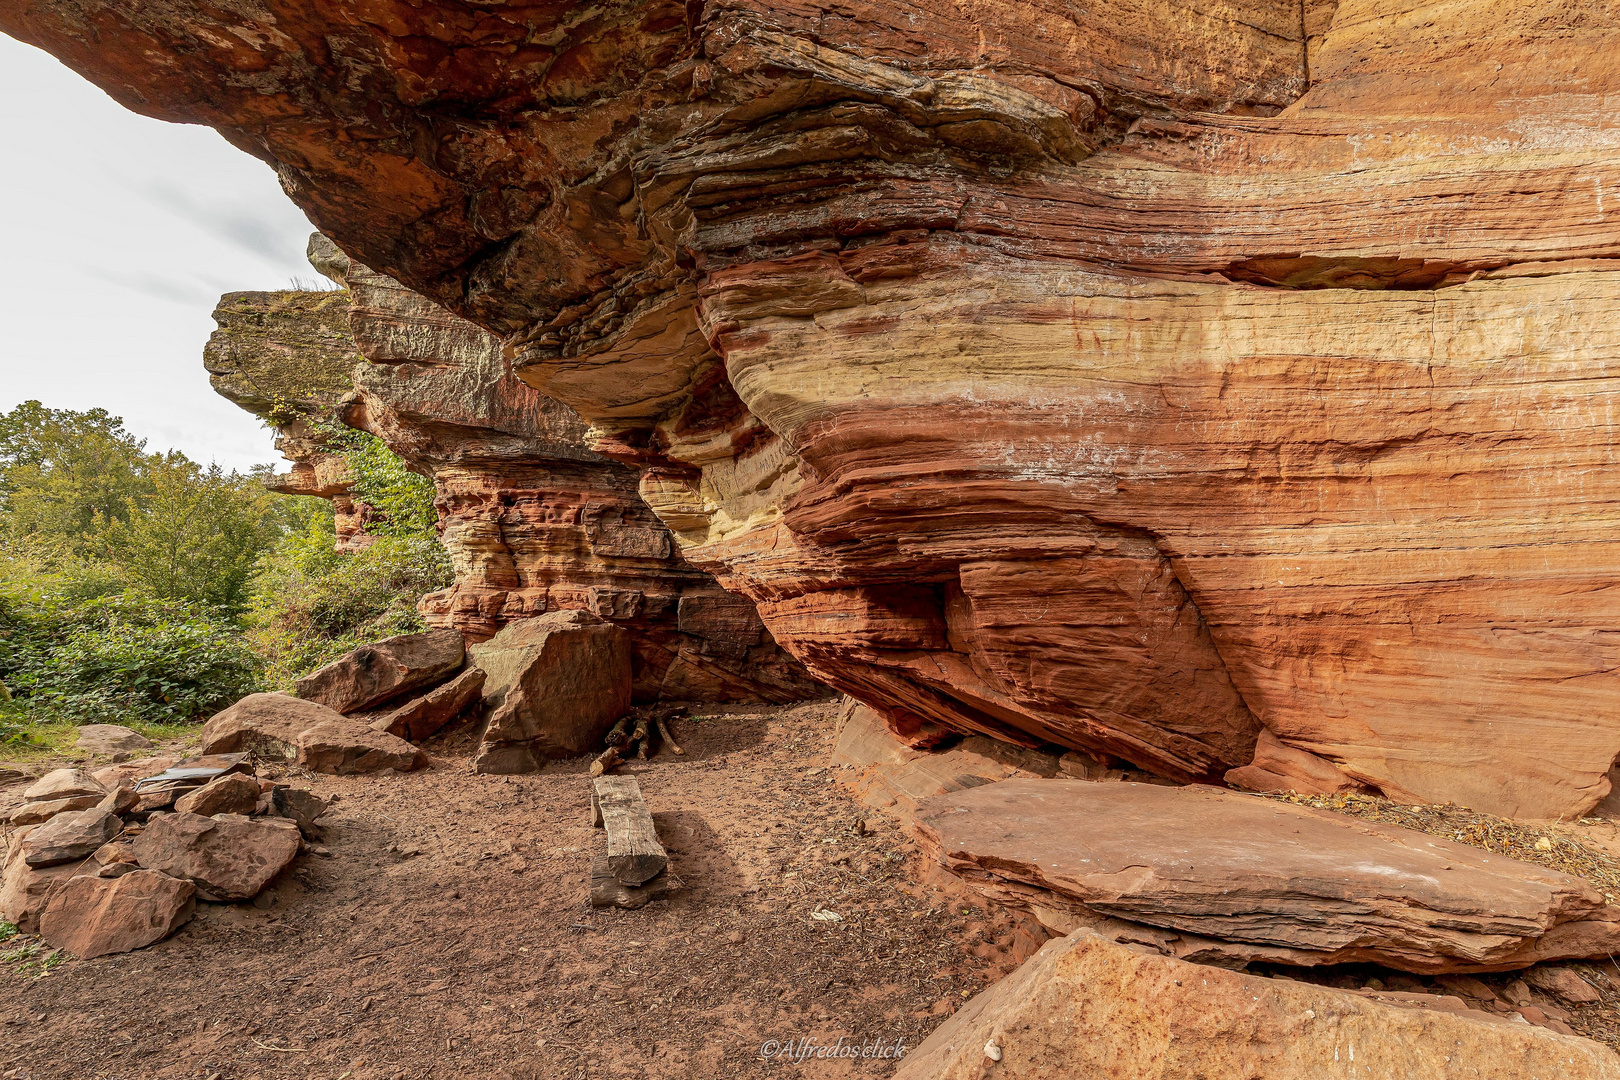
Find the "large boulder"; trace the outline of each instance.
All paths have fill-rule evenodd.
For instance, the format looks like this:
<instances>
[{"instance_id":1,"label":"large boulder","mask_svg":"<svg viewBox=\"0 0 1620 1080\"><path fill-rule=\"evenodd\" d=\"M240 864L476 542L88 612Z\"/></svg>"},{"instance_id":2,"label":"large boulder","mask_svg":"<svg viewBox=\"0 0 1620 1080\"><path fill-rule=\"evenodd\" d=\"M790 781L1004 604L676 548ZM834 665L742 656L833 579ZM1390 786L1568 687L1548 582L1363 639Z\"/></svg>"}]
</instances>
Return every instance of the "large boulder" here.
<instances>
[{"instance_id":1,"label":"large boulder","mask_svg":"<svg viewBox=\"0 0 1620 1080\"><path fill-rule=\"evenodd\" d=\"M257 820L238 815L221 815L211 818L185 813L167 813L154 816L130 845L142 868L194 882L202 899L232 901L252 899L291 863L303 844L296 823L277 818Z\"/></svg>"},{"instance_id":2,"label":"large boulder","mask_svg":"<svg viewBox=\"0 0 1620 1080\"><path fill-rule=\"evenodd\" d=\"M1126 947L1083 931L1049 942L1019 969L973 999L906 1056L894 1080L1019 1080L1176 1078L1306 1080L1342 1077L1369 1080L1530 1080L1620 1080L1620 1057L1594 1041L1462 1009L1460 1000L1409 994L1370 995L1196 965Z\"/></svg>"},{"instance_id":3,"label":"large boulder","mask_svg":"<svg viewBox=\"0 0 1620 1080\"><path fill-rule=\"evenodd\" d=\"M372 722L372 728L414 742L419 742L434 735L478 699L486 678L481 668L469 667L454 678Z\"/></svg>"},{"instance_id":4,"label":"large boulder","mask_svg":"<svg viewBox=\"0 0 1620 1080\"><path fill-rule=\"evenodd\" d=\"M29 866L37 868L84 859L120 833L123 824L116 813L95 808L58 814L28 833L21 843L24 860Z\"/></svg>"},{"instance_id":5,"label":"large boulder","mask_svg":"<svg viewBox=\"0 0 1620 1080\"><path fill-rule=\"evenodd\" d=\"M201 733L202 753L215 754L251 751L265 758L294 762L313 771L341 774L371 772L392 768L403 772L426 765L426 756L407 742L318 703L283 694L265 693L249 695L210 719Z\"/></svg>"},{"instance_id":6,"label":"large boulder","mask_svg":"<svg viewBox=\"0 0 1620 1080\"><path fill-rule=\"evenodd\" d=\"M344 714L371 708L416 689L438 683L459 670L465 659L465 647L460 631L447 628L396 636L359 647L297 681L296 690L299 698L320 703Z\"/></svg>"},{"instance_id":7,"label":"large boulder","mask_svg":"<svg viewBox=\"0 0 1620 1080\"><path fill-rule=\"evenodd\" d=\"M534 771L544 760L600 750L606 730L631 707L631 652L626 631L585 611L558 611L512 623L488 641L470 649L474 661L486 674L482 695L489 717L475 766L479 771L504 773Z\"/></svg>"},{"instance_id":8,"label":"large boulder","mask_svg":"<svg viewBox=\"0 0 1620 1080\"><path fill-rule=\"evenodd\" d=\"M1206 787L1013 779L934 797L921 803L916 816L921 843L939 862L994 899L1027 907L1060 932L1108 917L1145 925L1145 935L1176 955L1230 962L1265 960L1301 965L1370 961L1413 972L1496 971L1565 958L1604 958L1620 949L1620 912L1585 880L1429 835L1273 800Z\"/></svg>"},{"instance_id":9,"label":"large boulder","mask_svg":"<svg viewBox=\"0 0 1620 1080\"><path fill-rule=\"evenodd\" d=\"M73 876L53 892L40 920L40 934L49 944L84 959L141 948L168 937L194 915L196 888L192 883L150 870L138 870L113 877Z\"/></svg>"}]
</instances>

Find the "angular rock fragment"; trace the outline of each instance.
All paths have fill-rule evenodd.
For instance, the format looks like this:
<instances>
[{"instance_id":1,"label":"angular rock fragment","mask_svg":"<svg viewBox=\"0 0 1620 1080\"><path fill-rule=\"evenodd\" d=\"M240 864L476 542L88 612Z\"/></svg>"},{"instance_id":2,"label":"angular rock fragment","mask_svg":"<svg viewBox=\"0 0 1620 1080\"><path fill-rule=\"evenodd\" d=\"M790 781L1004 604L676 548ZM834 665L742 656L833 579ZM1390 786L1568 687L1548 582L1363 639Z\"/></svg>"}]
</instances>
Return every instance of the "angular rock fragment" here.
<instances>
[{"instance_id":1,"label":"angular rock fragment","mask_svg":"<svg viewBox=\"0 0 1620 1080\"><path fill-rule=\"evenodd\" d=\"M482 693L489 717L474 768L481 772L502 773L535 771L544 760L599 750L604 733L631 705L631 667L629 641L626 631L585 611L560 611L512 623L493 638L470 649L474 662L487 673Z\"/></svg>"},{"instance_id":2,"label":"angular rock fragment","mask_svg":"<svg viewBox=\"0 0 1620 1080\"><path fill-rule=\"evenodd\" d=\"M77 749L96 755L111 755L117 753L126 753L151 748L153 743L133 730L119 725L101 724L80 726L75 745Z\"/></svg>"},{"instance_id":3,"label":"angular rock fragment","mask_svg":"<svg viewBox=\"0 0 1620 1080\"><path fill-rule=\"evenodd\" d=\"M40 920L40 935L51 945L84 959L141 948L167 938L194 915L196 887L190 882L149 870L135 870L112 878L96 876L74 876L54 890Z\"/></svg>"},{"instance_id":4,"label":"angular rock fragment","mask_svg":"<svg viewBox=\"0 0 1620 1080\"><path fill-rule=\"evenodd\" d=\"M1620 913L1584 880L1437 837L1217 788L1054 780L1006 780L928 799L916 811L920 843L940 863L992 898L1028 907L1060 932L1108 917L1146 925L1145 936L1168 954L1223 962L1265 960L1304 965L1369 961L1412 972L1498 971L1559 959L1604 957L1620 949Z\"/></svg>"},{"instance_id":5,"label":"angular rock fragment","mask_svg":"<svg viewBox=\"0 0 1620 1080\"><path fill-rule=\"evenodd\" d=\"M141 869L129 840L119 839L104 845L92 853L92 857L99 868L98 875L104 877L115 877Z\"/></svg>"},{"instance_id":6,"label":"angular rock fragment","mask_svg":"<svg viewBox=\"0 0 1620 1080\"><path fill-rule=\"evenodd\" d=\"M27 864L22 846L32 831L40 826L29 826L12 831L4 849L4 862L0 866L0 919L15 924L23 933L37 933L39 919L53 887L79 871L79 864L73 862L41 867L32 867Z\"/></svg>"},{"instance_id":7,"label":"angular rock fragment","mask_svg":"<svg viewBox=\"0 0 1620 1080\"><path fill-rule=\"evenodd\" d=\"M204 752L210 754L250 751L264 758L294 762L313 771L336 773L372 772L390 768L405 771L426 765L426 757L412 745L385 732L376 731L360 720L348 718L324 705L282 694L262 693L247 696L211 719L204 727L201 739Z\"/></svg>"},{"instance_id":8,"label":"angular rock fragment","mask_svg":"<svg viewBox=\"0 0 1620 1080\"><path fill-rule=\"evenodd\" d=\"M108 813L120 815L128 813L136 808L141 801L139 796L131 785L121 785L110 791L94 808Z\"/></svg>"},{"instance_id":9,"label":"angular rock fragment","mask_svg":"<svg viewBox=\"0 0 1620 1080\"><path fill-rule=\"evenodd\" d=\"M162 772L174 766L179 759L164 756L147 758L107 766L94 771L93 777L109 791L125 784L133 784L142 779Z\"/></svg>"},{"instance_id":10,"label":"angular rock fragment","mask_svg":"<svg viewBox=\"0 0 1620 1080\"><path fill-rule=\"evenodd\" d=\"M470 667L445 683L371 723L373 728L417 744L437 733L478 699L486 678L485 673L477 667Z\"/></svg>"},{"instance_id":11,"label":"angular rock fragment","mask_svg":"<svg viewBox=\"0 0 1620 1080\"><path fill-rule=\"evenodd\" d=\"M1586 1005L1601 1001L1601 995L1593 986L1567 965L1538 965L1525 972L1524 979L1530 986L1549 994L1570 1005Z\"/></svg>"},{"instance_id":12,"label":"angular rock fragment","mask_svg":"<svg viewBox=\"0 0 1620 1080\"><path fill-rule=\"evenodd\" d=\"M344 714L370 708L414 690L438 683L460 669L466 656L462 635L454 629L444 628L420 633L400 635L359 647L296 681L297 697L322 704Z\"/></svg>"},{"instance_id":13,"label":"angular rock fragment","mask_svg":"<svg viewBox=\"0 0 1620 1080\"><path fill-rule=\"evenodd\" d=\"M1620 1058L1597 1042L1478 1012L1459 1011L1456 1000L1413 994L1357 993L1191 964L1118 945L1083 931L1049 942L1017 970L970 1001L904 1058L895 1080L943 1080L1176 1077L1314 1080L1338 1076L1393 1080L1431 1078L1618 1080Z\"/></svg>"},{"instance_id":14,"label":"angular rock fragment","mask_svg":"<svg viewBox=\"0 0 1620 1080\"><path fill-rule=\"evenodd\" d=\"M315 840L322 836L317 821L330 807L330 801L322 799L307 790L277 784L270 794L271 808L276 815L293 821L306 839Z\"/></svg>"},{"instance_id":15,"label":"angular rock fragment","mask_svg":"<svg viewBox=\"0 0 1620 1080\"><path fill-rule=\"evenodd\" d=\"M93 796L98 800L109 790L86 771L72 768L59 768L48 773L24 790L22 797L27 802L49 802L63 799Z\"/></svg>"},{"instance_id":16,"label":"angular rock fragment","mask_svg":"<svg viewBox=\"0 0 1620 1080\"><path fill-rule=\"evenodd\" d=\"M93 808L59 814L31 831L20 843L25 862L35 868L84 859L120 833L123 824L116 814Z\"/></svg>"},{"instance_id":17,"label":"angular rock fragment","mask_svg":"<svg viewBox=\"0 0 1620 1080\"><path fill-rule=\"evenodd\" d=\"M252 814L261 795L258 780L238 773L228 773L215 778L196 790L177 799L174 804L175 811L209 817L217 814Z\"/></svg>"},{"instance_id":18,"label":"angular rock fragment","mask_svg":"<svg viewBox=\"0 0 1620 1080\"><path fill-rule=\"evenodd\" d=\"M221 815L213 819L185 813L156 815L130 845L142 867L196 883L202 899L233 901L251 899L287 867L297 855L303 842L295 824L274 819L251 819L237 815Z\"/></svg>"}]
</instances>

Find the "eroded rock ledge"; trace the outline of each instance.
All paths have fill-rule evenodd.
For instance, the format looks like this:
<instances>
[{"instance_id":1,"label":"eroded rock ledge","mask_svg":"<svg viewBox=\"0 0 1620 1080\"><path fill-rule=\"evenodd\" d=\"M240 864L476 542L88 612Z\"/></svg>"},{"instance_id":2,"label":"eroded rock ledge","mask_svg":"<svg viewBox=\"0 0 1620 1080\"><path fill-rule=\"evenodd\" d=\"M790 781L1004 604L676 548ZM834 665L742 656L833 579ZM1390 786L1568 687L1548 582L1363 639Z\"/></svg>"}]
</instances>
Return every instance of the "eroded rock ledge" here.
<instances>
[{"instance_id":1,"label":"eroded rock ledge","mask_svg":"<svg viewBox=\"0 0 1620 1080\"><path fill-rule=\"evenodd\" d=\"M722 592L709 575L683 561L669 532L639 498L635 471L585 449L583 424L570 410L511 376L496 339L395 282L347 259L318 233L310 242L313 263L348 288L332 292L231 293L222 298L205 360L217 392L278 425L278 447L296 463L273 483L278 491L331 498L351 530L340 545L359 546L367 507L348 498L343 458L327 448L322 425L344 424L374 433L435 484L442 537L456 570L453 587L425 598L421 609L431 625L454 627L472 641L483 641L513 621L555 610L587 610L630 630L636 699L785 702L825 692L772 640L747 599Z\"/></svg>"},{"instance_id":2,"label":"eroded rock ledge","mask_svg":"<svg viewBox=\"0 0 1620 1080\"><path fill-rule=\"evenodd\" d=\"M360 10L293 0L215 9L184 0L23 0L0 13L0 28L45 47L140 112L207 125L278 167L287 191L344 250L500 336L519 375L589 421L596 449L642 467L642 494L699 565L754 601L774 635L822 678L872 704L918 742L957 730L1092 749L1177 779L1219 779L1250 762L1264 730L1266 759L1235 779L1298 778L1522 816L1578 815L1604 795L1620 741L1614 392L1620 130L1607 103L1620 81L1618 16L1567 0L1528 3L1245 0L1229 5L821 4L625 2L557 7L384 0Z\"/></svg>"}]
</instances>

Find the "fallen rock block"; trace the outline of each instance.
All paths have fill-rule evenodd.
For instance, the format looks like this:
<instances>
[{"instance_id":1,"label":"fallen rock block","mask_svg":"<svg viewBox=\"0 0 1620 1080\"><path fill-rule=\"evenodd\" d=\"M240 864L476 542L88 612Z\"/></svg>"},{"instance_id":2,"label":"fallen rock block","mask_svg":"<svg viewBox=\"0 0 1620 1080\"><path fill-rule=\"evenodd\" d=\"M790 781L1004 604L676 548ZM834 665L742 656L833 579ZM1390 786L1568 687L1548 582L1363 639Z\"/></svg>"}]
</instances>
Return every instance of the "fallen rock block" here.
<instances>
[{"instance_id":1,"label":"fallen rock block","mask_svg":"<svg viewBox=\"0 0 1620 1080\"><path fill-rule=\"evenodd\" d=\"M0 919L14 924L24 933L37 933L40 918L53 887L78 872L78 863L67 863L43 867L32 867L27 864L21 845L37 825L15 830L7 841L3 866L0 870Z\"/></svg>"},{"instance_id":2,"label":"fallen rock block","mask_svg":"<svg viewBox=\"0 0 1620 1080\"><path fill-rule=\"evenodd\" d=\"M22 791L22 804L9 815L9 822L14 825L34 824L45 821L56 814L96 806L108 793L108 789L87 772L72 768L60 768L47 773Z\"/></svg>"},{"instance_id":3,"label":"fallen rock block","mask_svg":"<svg viewBox=\"0 0 1620 1080\"><path fill-rule=\"evenodd\" d=\"M480 668L472 667L463 671L456 677L373 722L371 727L414 743L430 738L463 712L479 697L486 675Z\"/></svg>"},{"instance_id":4,"label":"fallen rock block","mask_svg":"<svg viewBox=\"0 0 1620 1080\"><path fill-rule=\"evenodd\" d=\"M1601 1000L1601 996L1595 988L1571 968L1560 965L1542 966L1538 965L1525 972L1524 980L1530 986L1549 994L1570 1005L1592 1004Z\"/></svg>"},{"instance_id":5,"label":"fallen rock block","mask_svg":"<svg viewBox=\"0 0 1620 1080\"><path fill-rule=\"evenodd\" d=\"M101 724L80 726L75 744L77 749L96 755L110 755L118 753L127 753L151 748L154 744L133 730L119 725Z\"/></svg>"},{"instance_id":6,"label":"fallen rock block","mask_svg":"<svg viewBox=\"0 0 1620 1080\"><path fill-rule=\"evenodd\" d=\"M296 682L297 697L323 704L343 714L373 707L421 687L436 684L459 670L465 659L465 647L460 631L444 628L421 633L401 635L359 647Z\"/></svg>"},{"instance_id":7,"label":"fallen rock block","mask_svg":"<svg viewBox=\"0 0 1620 1080\"><path fill-rule=\"evenodd\" d=\"M75 796L59 800L28 802L23 804L12 811L8 818L8 823L14 826L36 825L47 821L58 814L96 807L106 798L106 794Z\"/></svg>"},{"instance_id":8,"label":"fallen rock block","mask_svg":"<svg viewBox=\"0 0 1620 1080\"><path fill-rule=\"evenodd\" d=\"M220 813L251 814L259 801L260 789L257 779L238 773L228 773L215 778L196 790L177 799L174 804L175 811L209 817Z\"/></svg>"},{"instance_id":9,"label":"fallen rock block","mask_svg":"<svg viewBox=\"0 0 1620 1080\"><path fill-rule=\"evenodd\" d=\"M322 836L317 821L330 807L330 801L322 799L307 790L278 785L272 789L270 796L271 809L276 815L293 821L307 840L316 840Z\"/></svg>"},{"instance_id":10,"label":"fallen rock block","mask_svg":"<svg viewBox=\"0 0 1620 1080\"><path fill-rule=\"evenodd\" d=\"M140 797L132 786L121 785L115 788L96 805L94 809L113 814L121 815L132 811L139 805Z\"/></svg>"},{"instance_id":11,"label":"fallen rock block","mask_svg":"<svg viewBox=\"0 0 1620 1080\"><path fill-rule=\"evenodd\" d=\"M84 859L119 834L123 824L117 815L96 808L59 814L31 831L21 844L25 863L35 868Z\"/></svg>"},{"instance_id":12,"label":"fallen rock block","mask_svg":"<svg viewBox=\"0 0 1620 1080\"><path fill-rule=\"evenodd\" d=\"M84 959L141 948L166 938L194 916L196 888L192 883L149 870L138 870L113 878L93 876L73 876L53 892L40 920L40 934L48 944Z\"/></svg>"},{"instance_id":13,"label":"fallen rock block","mask_svg":"<svg viewBox=\"0 0 1620 1080\"><path fill-rule=\"evenodd\" d=\"M1218 962L1268 960L1301 966L1366 961L1419 973L1510 970L1549 960L1605 957L1620 949L1620 912L1582 879L1418 832L1210 787L1176 787L1054 779L1004 781L927 799L916 813L923 850L992 899L1032 909L1051 928L1064 931L1107 917L1145 925L1147 939L1171 955Z\"/></svg>"},{"instance_id":14,"label":"fallen rock block","mask_svg":"<svg viewBox=\"0 0 1620 1080\"><path fill-rule=\"evenodd\" d=\"M141 869L130 842L123 840L116 840L104 845L93 853L92 857L98 867L98 875L102 877L115 877Z\"/></svg>"},{"instance_id":15,"label":"fallen rock block","mask_svg":"<svg viewBox=\"0 0 1620 1080\"><path fill-rule=\"evenodd\" d=\"M265 759L294 762L313 771L344 774L377 771L388 768L406 771L426 765L426 757L412 745L385 732L376 731L363 722L351 719L324 705L281 694L265 693L249 695L212 718L204 727L201 739L205 754L251 752Z\"/></svg>"},{"instance_id":16,"label":"fallen rock block","mask_svg":"<svg viewBox=\"0 0 1620 1080\"><path fill-rule=\"evenodd\" d=\"M155 816L130 844L141 866L195 883L201 899L234 901L251 899L287 867L297 855L303 841L295 824L274 819L255 820L237 815L222 815L211 818L179 812Z\"/></svg>"},{"instance_id":17,"label":"fallen rock block","mask_svg":"<svg viewBox=\"0 0 1620 1080\"><path fill-rule=\"evenodd\" d=\"M1031 1080L1051 1078L1264 1078L1268 1080L1310 1080L1351 1075L1368 1080L1526 1080L1535 1076L1563 1080L1620 1080L1620 1058L1597 1042L1477 1012L1461 1012L1455 999L1434 998L1426 1009L1416 993L1368 995L1191 964L1117 945L1085 931L1049 942L1016 971L970 1001L904 1058L894 1080Z\"/></svg>"},{"instance_id":18,"label":"fallen rock block","mask_svg":"<svg viewBox=\"0 0 1620 1080\"><path fill-rule=\"evenodd\" d=\"M559 611L511 623L489 640L469 650L476 665L487 673L482 692L489 720L473 767L483 773L535 772L546 759L596 752L608 728L630 708L632 679L629 636L622 628L584 611Z\"/></svg>"}]
</instances>

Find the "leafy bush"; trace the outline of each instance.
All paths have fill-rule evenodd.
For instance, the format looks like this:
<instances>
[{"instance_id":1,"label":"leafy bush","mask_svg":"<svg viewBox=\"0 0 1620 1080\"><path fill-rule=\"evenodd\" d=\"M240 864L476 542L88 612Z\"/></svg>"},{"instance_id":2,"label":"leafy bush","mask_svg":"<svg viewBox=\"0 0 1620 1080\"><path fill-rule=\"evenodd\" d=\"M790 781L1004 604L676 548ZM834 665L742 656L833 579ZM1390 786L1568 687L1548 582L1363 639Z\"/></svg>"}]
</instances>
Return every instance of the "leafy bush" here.
<instances>
[{"instance_id":1,"label":"leafy bush","mask_svg":"<svg viewBox=\"0 0 1620 1080\"><path fill-rule=\"evenodd\" d=\"M79 602L59 592L38 592L24 597L11 590L0 594L0 678L10 690L7 726L20 729L22 719L35 723L66 720L78 723L174 723L202 719L259 688L259 662L235 625L188 604L126 593Z\"/></svg>"},{"instance_id":2,"label":"leafy bush","mask_svg":"<svg viewBox=\"0 0 1620 1080\"><path fill-rule=\"evenodd\" d=\"M392 635L419 631L426 628L415 606L423 595L450 583L452 576L448 555L433 536L379 536L358 553L336 552L331 512L311 520L302 532L284 537L262 562L249 614L249 638L266 663L265 678L272 688L288 689L296 678L358 645Z\"/></svg>"},{"instance_id":3,"label":"leafy bush","mask_svg":"<svg viewBox=\"0 0 1620 1080\"><path fill-rule=\"evenodd\" d=\"M376 512L366 525L366 531L372 535L425 539L434 537L437 520L434 486L429 479L409 470L404 461L375 436L359 430L328 423L316 425L327 444L341 453L347 465L350 497L367 504Z\"/></svg>"}]
</instances>

